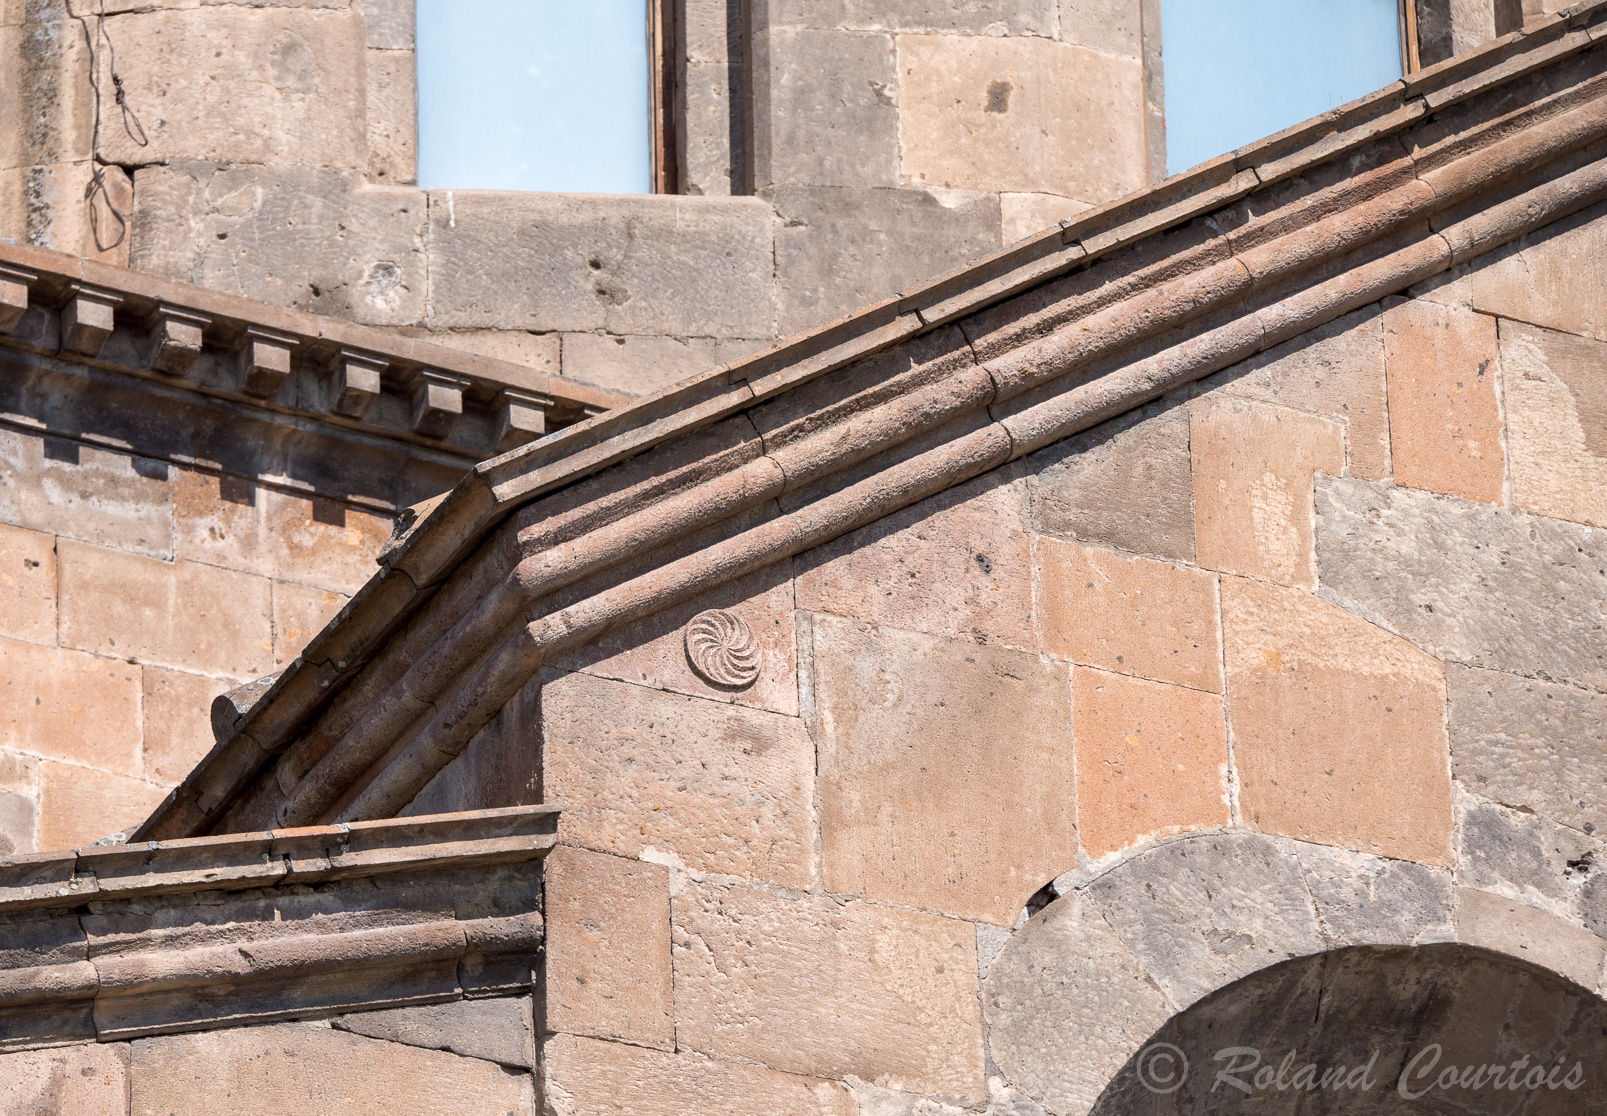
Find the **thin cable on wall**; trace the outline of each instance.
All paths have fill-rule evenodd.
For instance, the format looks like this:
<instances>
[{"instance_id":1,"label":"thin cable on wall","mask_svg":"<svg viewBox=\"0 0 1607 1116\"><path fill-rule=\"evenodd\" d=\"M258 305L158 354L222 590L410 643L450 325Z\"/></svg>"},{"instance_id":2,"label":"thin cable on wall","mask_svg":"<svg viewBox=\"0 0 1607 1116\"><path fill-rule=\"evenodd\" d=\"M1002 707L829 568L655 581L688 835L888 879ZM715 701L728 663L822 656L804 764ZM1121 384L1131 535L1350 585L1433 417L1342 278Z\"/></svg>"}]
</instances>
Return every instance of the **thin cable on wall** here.
<instances>
[{"instance_id":1,"label":"thin cable on wall","mask_svg":"<svg viewBox=\"0 0 1607 1116\"><path fill-rule=\"evenodd\" d=\"M92 135L92 174L83 196L88 205L92 233L98 250L105 252L119 246L127 236L131 214L120 210L105 186L106 164L102 162L100 140L103 97L96 44L97 38L104 41L110 78L125 130L131 139L141 147L149 146L148 136L136 113L128 101L123 81L116 68L115 47L105 27L105 0L100 0L95 32L90 30L88 15L79 15L67 4L68 14L81 23L89 52L90 77L95 103L95 117ZM98 193L104 200L105 206L117 223L116 237L108 243L104 237L95 197Z\"/></svg>"}]
</instances>

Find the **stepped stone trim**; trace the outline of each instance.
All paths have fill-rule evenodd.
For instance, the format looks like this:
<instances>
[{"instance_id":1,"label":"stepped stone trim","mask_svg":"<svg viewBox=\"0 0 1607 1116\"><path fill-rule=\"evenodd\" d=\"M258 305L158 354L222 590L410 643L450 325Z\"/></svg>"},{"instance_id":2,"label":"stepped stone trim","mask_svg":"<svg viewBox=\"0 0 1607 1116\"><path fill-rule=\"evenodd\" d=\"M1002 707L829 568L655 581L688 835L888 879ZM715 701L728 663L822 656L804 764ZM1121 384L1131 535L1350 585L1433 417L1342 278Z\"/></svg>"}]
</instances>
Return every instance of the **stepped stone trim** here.
<instances>
[{"instance_id":1,"label":"stepped stone trim","mask_svg":"<svg viewBox=\"0 0 1607 1116\"><path fill-rule=\"evenodd\" d=\"M384 554L382 569L140 831L152 837L384 816L397 812L552 655L864 524L1126 411L1607 198L1607 50L1593 45L1607 30L1607 0L1592 0L1346 106L1113 204L923 287L480 465Z\"/></svg>"},{"instance_id":2,"label":"stepped stone trim","mask_svg":"<svg viewBox=\"0 0 1607 1116\"><path fill-rule=\"evenodd\" d=\"M0 243L0 347L56 358L281 413L446 451L466 468L488 456L505 452L576 420L623 403L626 395L374 328L269 305L43 249Z\"/></svg>"},{"instance_id":3,"label":"stepped stone trim","mask_svg":"<svg viewBox=\"0 0 1607 1116\"><path fill-rule=\"evenodd\" d=\"M555 844L558 810L552 807L525 807L209 838L104 846L0 859L0 1050L148 1035L529 991L534 956L543 945L539 864Z\"/></svg>"}]
</instances>

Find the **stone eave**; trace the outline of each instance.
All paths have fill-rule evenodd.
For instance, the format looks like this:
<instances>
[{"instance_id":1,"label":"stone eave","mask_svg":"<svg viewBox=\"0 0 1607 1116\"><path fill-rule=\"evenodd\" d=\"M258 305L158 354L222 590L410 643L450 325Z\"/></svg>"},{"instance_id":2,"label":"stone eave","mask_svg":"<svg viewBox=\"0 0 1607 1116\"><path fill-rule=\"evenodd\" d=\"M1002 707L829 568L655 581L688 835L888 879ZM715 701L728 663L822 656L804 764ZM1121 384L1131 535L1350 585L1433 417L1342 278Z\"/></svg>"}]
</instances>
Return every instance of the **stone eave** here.
<instances>
[{"instance_id":1,"label":"stone eave","mask_svg":"<svg viewBox=\"0 0 1607 1116\"><path fill-rule=\"evenodd\" d=\"M626 402L623 394L373 327L267 304L52 251L0 242L0 349L28 358L56 358L160 392L206 397L228 406L427 448L465 469L486 457L528 443L550 430Z\"/></svg>"},{"instance_id":2,"label":"stone eave","mask_svg":"<svg viewBox=\"0 0 1607 1116\"><path fill-rule=\"evenodd\" d=\"M258 827L265 820L379 817L397 811L549 655L743 573L826 540L1100 422L1478 256L1607 197L1607 64L1591 48L1607 31L1607 0L1592 0L1325 115L1189 171L866 310L477 466L456 488L392 542L377 574L144 825L141 837ZM917 338L962 336L970 360L933 375L873 373L867 359ZM1044 297L1011 320L1004 301L1038 289ZM740 418L750 433L725 444L712 434ZM696 533L712 540L683 555L671 548Z\"/></svg>"}]
</instances>

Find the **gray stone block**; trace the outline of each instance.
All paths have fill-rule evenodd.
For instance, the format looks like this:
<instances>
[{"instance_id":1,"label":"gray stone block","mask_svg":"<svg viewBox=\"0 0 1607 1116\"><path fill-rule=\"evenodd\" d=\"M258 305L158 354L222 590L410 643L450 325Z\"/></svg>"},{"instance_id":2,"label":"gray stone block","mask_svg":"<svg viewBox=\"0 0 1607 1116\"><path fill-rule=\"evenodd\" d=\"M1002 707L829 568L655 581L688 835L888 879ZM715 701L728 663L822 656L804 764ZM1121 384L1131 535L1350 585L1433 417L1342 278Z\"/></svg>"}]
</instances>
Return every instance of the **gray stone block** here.
<instances>
[{"instance_id":1,"label":"gray stone block","mask_svg":"<svg viewBox=\"0 0 1607 1116\"><path fill-rule=\"evenodd\" d=\"M767 337L774 331L772 209L759 199L464 191L431 192L428 233L434 328L490 328L721 337Z\"/></svg>"},{"instance_id":2,"label":"gray stone block","mask_svg":"<svg viewBox=\"0 0 1607 1116\"><path fill-rule=\"evenodd\" d=\"M1512 897L1568 918L1574 912L1580 892L1597 871L1601 852L1595 839L1532 813L1523 813L1471 796L1464 796L1459 809L1458 843L1459 847L1458 885Z\"/></svg>"},{"instance_id":3,"label":"gray stone block","mask_svg":"<svg viewBox=\"0 0 1607 1116\"><path fill-rule=\"evenodd\" d=\"M1409 861L1386 859L1344 849L1301 843L1297 853L1324 932L1332 948L1362 945L1417 944L1454 939L1451 874Z\"/></svg>"},{"instance_id":4,"label":"gray stone block","mask_svg":"<svg viewBox=\"0 0 1607 1116\"><path fill-rule=\"evenodd\" d=\"M363 0L363 13L366 35L366 45L371 48L399 50L410 50L414 48L416 19L415 0Z\"/></svg>"},{"instance_id":5,"label":"gray stone block","mask_svg":"<svg viewBox=\"0 0 1607 1116\"><path fill-rule=\"evenodd\" d=\"M740 94L740 66L722 62L688 64L683 73L683 138L680 169L681 193L703 196L728 196L743 185L733 181L734 168L739 168L742 140L733 132L732 103Z\"/></svg>"},{"instance_id":6,"label":"gray stone block","mask_svg":"<svg viewBox=\"0 0 1607 1116\"><path fill-rule=\"evenodd\" d=\"M0 856L34 851L37 825L37 804L32 797L0 789Z\"/></svg>"},{"instance_id":7,"label":"gray stone block","mask_svg":"<svg viewBox=\"0 0 1607 1116\"><path fill-rule=\"evenodd\" d=\"M1277 962L1322 950L1325 945L1296 860L1269 837L1245 833L1205 836L1163 845L1090 884L1086 892L1169 998L1180 1008L1234 980Z\"/></svg>"},{"instance_id":8,"label":"gray stone block","mask_svg":"<svg viewBox=\"0 0 1607 1116\"><path fill-rule=\"evenodd\" d=\"M790 334L818 325L908 288L999 248L1001 236L1000 206L996 195L983 195L948 205L927 191L910 189L855 190L788 186L775 188L770 195L781 219L776 248L782 333Z\"/></svg>"},{"instance_id":9,"label":"gray stone block","mask_svg":"<svg viewBox=\"0 0 1607 1116\"><path fill-rule=\"evenodd\" d=\"M1027 508L1030 526L1036 531L1143 554L1192 562L1196 556L1188 408L1162 401L1151 404L1032 455L1024 462L1029 471Z\"/></svg>"},{"instance_id":10,"label":"gray stone block","mask_svg":"<svg viewBox=\"0 0 1607 1116\"><path fill-rule=\"evenodd\" d=\"M1533 811L1590 834L1607 827L1607 758L1600 745L1607 731L1607 696L1568 686L1452 664L1446 670L1453 777L1471 792L1504 804Z\"/></svg>"},{"instance_id":11,"label":"gray stone block","mask_svg":"<svg viewBox=\"0 0 1607 1116\"><path fill-rule=\"evenodd\" d=\"M458 1001L444 1004L360 1013L335 1018L334 1027L365 1036L492 1061L507 1066L534 1068L534 1046L529 1000L526 996Z\"/></svg>"},{"instance_id":12,"label":"gray stone block","mask_svg":"<svg viewBox=\"0 0 1607 1116\"><path fill-rule=\"evenodd\" d=\"M1371 618L1443 659L1515 673L1607 689L1607 531L1362 481L1319 475L1316 481L1316 542L1321 584Z\"/></svg>"},{"instance_id":13,"label":"gray stone block","mask_svg":"<svg viewBox=\"0 0 1607 1116\"><path fill-rule=\"evenodd\" d=\"M776 26L971 34L1054 35L1055 26L1055 3L1051 0L856 0L772 0L770 17Z\"/></svg>"},{"instance_id":14,"label":"gray stone block","mask_svg":"<svg viewBox=\"0 0 1607 1116\"><path fill-rule=\"evenodd\" d=\"M637 395L647 394L735 360L768 344L766 340L623 336L595 333L562 334L561 365L564 377Z\"/></svg>"},{"instance_id":15,"label":"gray stone block","mask_svg":"<svg viewBox=\"0 0 1607 1116\"><path fill-rule=\"evenodd\" d=\"M212 289L369 324L411 324L423 319L426 293L424 260L425 194L404 187L364 187L359 174L310 168L217 168L205 163L143 168L136 174L136 197L149 188L154 192L153 210L188 201L178 213L143 226L137 211L130 266Z\"/></svg>"},{"instance_id":16,"label":"gray stone block","mask_svg":"<svg viewBox=\"0 0 1607 1116\"><path fill-rule=\"evenodd\" d=\"M752 169L754 185L760 189L776 184L861 187L894 186L898 181L899 120L896 94L898 79L891 35L845 31L783 28L757 33L753 66Z\"/></svg>"}]
</instances>

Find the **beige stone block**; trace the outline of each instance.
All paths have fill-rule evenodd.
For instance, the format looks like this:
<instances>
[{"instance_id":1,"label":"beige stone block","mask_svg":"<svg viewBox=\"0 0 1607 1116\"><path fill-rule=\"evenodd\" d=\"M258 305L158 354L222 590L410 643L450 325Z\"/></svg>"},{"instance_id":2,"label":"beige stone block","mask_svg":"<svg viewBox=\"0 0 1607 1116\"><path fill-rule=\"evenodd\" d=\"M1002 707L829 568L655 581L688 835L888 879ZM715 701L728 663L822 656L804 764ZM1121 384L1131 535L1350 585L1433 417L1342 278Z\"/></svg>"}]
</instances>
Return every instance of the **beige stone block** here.
<instances>
[{"instance_id":1,"label":"beige stone block","mask_svg":"<svg viewBox=\"0 0 1607 1116\"><path fill-rule=\"evenodd\" d=\"M1449 865L1452 818L1443 666L1437 659L1367 621L1310 594L1244 579L1224 578L1221 586L1230 725L1244 823L1268 833L1436 865Z\"/></svg>"},{"instance_id":2,"label":"beige stone block","mask_svg":"<svg viewBox=\"0 0 1607 1116\"><path fill-rule=\"evenodd\" d=\"M1599 204L1578 215L1557 222L1519 241L1519 249L1472 272L1473 305L1477 310L1607 342L1607 270L1598 265L1607 249L1607 214Z\"/></svg>"},{"instance_id":3,"label":"beige stone block","mask_svg":"<svg viewBox=\"0 0 1607 1116\"><path fill-rule=\"evenodd\" d=\"M1318 471L1340 475L1344 465L1343 430L1334 422L1268 404L1212 395L1191 403L1190 414L1197 561L1205 567L1311 589L1317 580L1312 541L1313 475Z\"/></svg>"},{"instance_id":4,"label":"beige stone block","mask_svg":"<svg viewBox=\"0 0 1607 1116\"><path fill-rule=\"evenodd\" d=\"M142 670L143 777L152 782L169 786L178 784L212 748L214 740L210 717L211 704L214 698L243 684L240 679L221 679L145 666Z\"/></svg>"},{"instance_id":5,"label":"beige stone block","mask_svg":"<svg viewBox=\"0 0 1607 1116\"><path fill-rule=\"evenodd\" d=\"M900 164L901 179L913 184L971 190L1054 193L1098 203L1127 193L1146 184L1145 107L1141 61L1039 37L947 36L905 35L897 38Z\"/></svg>"},{"instance_id":6,"label":"beige stone block","mask_svg":"<svg viewBox=\"0 0 1607 1116\"><path fill-rule=\"evenodd\" d=\"M1146 838L1229 824L1227 777L1229 766L1222 699L1213 694L1076 666L1072 672L1073 727L1077 757L1078 834L1083 848L1096 859Z\"/></svg>"},{"instance_id":7,"label":"beige stone block","mask_svg":"<svg viewBox=\"0 0 1607 1116\"><path fill-rule=\"evenodd\" d=\"M6 640L0 642L0 746L131 775L139 774L141 667L72 650Z\"/></svg>"},{"instance_id":8,"label":"beige stone block","mask_svg":"<svg viewBox=\"0 0 1607 1116\"><path fill-rule=\"evenodd\" d=\"M530 1111L533 1084L528 1075L509 1073L496 1063L359 1036L316 1024L290 1023L142 1039L132 1044L131 1112L170 1116L214 1116L223 1111L235 1116L373 1116L503 1116Z\"/></svg>"},{"instance_id":9,"label":"beige stone block","mask_svg":"<svg viewBox=\"0 0 1607 1116\"><path fill-rule=\"evenodd\" d=\"M36 837L38 817L38 761L31 757L0 750L0 856L37 851Z\"/></svg>"},{"instance_id":10,"label":"beige stone block","mask_svg":"<svg viewBox=\"0 0 1607 1116\"><path fill-rule=\"evenodd\" d=\"M613 1039L669 1050L675 1048L670 945L670 869L565 845L554 850L543 864L546 925L546 1030Z\"/></svg>"},{"instance_id":11,"label":"beige stone block","mask_svg":"<svg viewBox=\"0 0 1607 1116\"><path fill-rule=\"evenodd\" d=\"M42 644L54 644L56 625L56 568L54 535L0 524L0 636Z\"/></svg>"},{"instance_id":12,"label":"beige stone block","mask_svg":"<svg viewBox=\"0 0 1607 1116\"><path fill-rule=\"evenodd\" d=\"M1383 324L1377 306L1350 314L1275 347L1220 374L1222 392L1260 400L1327 417L1344 423L1350 475L1383 481L1391 477L1389 416Z\"/></svg>"},{"instance_id":13,"label":"beige stone block","mask_svg":"<svg viewBox=\"0 0 1607 1116\"><path fill-rule=\"evenodd\" d=\"M542 689L543 784L547 800L563 808L566 841L631 857L676 858L688 868L802 887L812 880L815 747L799 719L577 674L549 676Z\"/></svg>"},{"instance_id":14,"label":"beige stone block","mask_svg":"<svg viewBox=\"0 0 1607 1116\"><path fill-rule=\"evenodd\" d=\"M1059 0L1059 37L1068 42L1112 54L1135 58L1142 58L1144 34L1141 0Z\"/></svg>"},{"instance_id":15,"label":"beige stone block","mask_svg":"<svg viewBox=\"0 0 1607 1116\"><path fill-rule=\"evenodd\" d=\"M256 677L268 673L273 658L269 582L263 578L189 561L165 562L62 540L57 544L60 569L60 638L62 645L179 669L236 677Z\"/></svg>"},{"instance_id":16,"label":"beige stone block","mask_svg":"<svg viewBox=\"0 0 1607 1116\"><path fill-rule=\"evenodd\" d=\"M411 184L417 181L417 102L415 54L412 50L370 50L366 51L368 120L367 129L368 154L367 173L371 181L383 184Z\"/></svg>"},{"instance_id":17,"label":"beige stone block","mask_svg":"<svg viewBox=\"0 0 1607 1116\"><path fill-rule=\"evenodd\" d=\"M362 586L376 572L375 557L391 535L391 520L331 499L292 494L237 478L181 469L173 471L176 557L349 594Z\"/></svg>"},{"instance_id":18,"label":"beige stone block","mask_svg":"<svg viewBox=\"0 0 1607 1116\"><path fill-rule=\"evenodd\" d=\"M1499 326L1504 395L1514 503L1530 512L1599 527L1607 527L1607 344L1504 320Z\"/></svg>"},{"instance_id":19,"label":"beige stone block","mask_svg":"<svg viewBox=\"0 0 1607 1116\"><path fill-rule=\"evenodd\" d=\"M1003 243L1008 245L1027 237L1041 233L1091 208L1091 203L1048 193L1001 193L1000 198Z\"/></svg>"},{"instance_id":20,"label":"beige stone block","mask_svg":"<svg viewBox=\"0 0 1607 1116\"><path fill-rule=\"evenodd\" d=\"M1022 524L1020 488L985 478L924 500L799 557L796 581L797 607L942 636L1024 649L1035 648L1031 616L1031 538Z\"/></svg>"},{"instance_id":21,"label":"beige stone block","mask_svg":"<svg viewBox=\"0 0 1607 1116\"><path fill-rule=\"evenodd\" d=\"M59 438L0 429L0 473L7 481L0 489L0 521L153 557L172 557L172 498L168 464L144 458L99 449Z\"/></svg>"},{"instance_id":22,"label":"beige stone block","mask_svg":"<svg viewBox=\"0 0 1607 1116\"><path fill-rule=\"evenodd\" d=\"M361 15L353 10L317 11L295 8L217 6L185 11L155 11L117 20L118 65L126 88L137 91L150 146L141 148L119 127L102 128L102 143L106 161L131 165L187 159L224 163L363 168L366 158L365 36ZM109 75L103 72L102 81L110 89Z\"/></svg>"},{"instance_id":23,"label":"beige stone block","mask_svg":"<svg viewBox=\"0 0 1607 1116\"><path fill-rule=\"evenodd\" d=\"M421 330L402 331L429 342L509 362L551 375L560 374L561 335L554 333L534 333L516 330L487 329L483 330Z\"/></svg>"},{"instance_id":24,"label":"beige stone block","mask_svg":"<svg viewBox=\"0 0 1607 1116\"><path fill-rule=\"evenodd\" d=\"M86 1043L78 1046L0 1054L0 1111L20 1116L127 1116L129 1050L127 1044Z\"/></svg>"},{"instance_id":25,"label":"beige stone block","mask_svg":"<svg viewBox=\"0 0 1607 1116\"><path fill-rule=\"evenodd\" d=\"M563 334L562 349L563 376L635 395L645 395L736 360L770 343L765 340L623 336L594 333Z\"/></svg>"},{"instance_id":26,"label":"beige stone block","mask_svg":"<svg viewBox=\"0 0 1607 1116\"><path fill-rule=\"evenodd\" d=\"M136 778L47 760L39 765L40 795L37 845L40 850L58 850L82 847L113 834L129 832L148 817L165 796L168 789Z\"/></svg>"},{"instance_id":27,"label":"beige stone block","mask_svg":"<svg viewBox=\"0 0 1607 1116\"><path fill-rule=\"evenodd\" d=\"M134 188L126 173L117 167L103 168L102 187L86 200L86 193L96 164L86 161L48 164L0 170L0 236L13 241L47 248L117 266L128 266Z\"/></svg>"},{"instance_id":28,"label":"beige stone block","mask_svg":"<svg viewBox=\"0 0 1607 1116\"><path fill-rule=\"evenodd\" d=\"M757 887L690 882L672 898L678 1048L828 1079L853 1075L878 1087L980 1100L984 1093L974 927L968 923L917 912L818 895L783 896Z\"/></svg>"},{"instance_id":29,"label":"beige stone block","mask_svg":"<svg viewBox=\"0 0 1607 1116\"><path fill-rule=\"evenodd\" d=\"M1510 955L1559 973L1583 987L1594 990L1601 983L1607 952L1607 942L1586 930L1549 913L1516 900L1465 887L1455 888L1455 914L1456 936L1459 941Z\"/></svg>"},{"instance_id":30,"label":"beige stone block","mask_svg":"<svg viewBox=\"0 0 1607 1116\"><path fill-rule=\"evenodd\" d=\"M558 1034L545 1043L543 1062L546 1094L565 1116L677 1116L694 1112L704 1116L753 1116L758 1113L785 1113L798 1116L858 1116L860 1109L842 1083L777 1072L763 1067L714 1060L695 1053L669 1054L628 1045Z\"/></svg>"},{"instance_id":31,"label":"beige stone block","mask_svg":"<svg viewBox=\"0 0 1607 1116\"><path fill-rule=\"evenodd\" d=\"M1422 300L1407 300L1388 307L1383 316L1388 377L1391 447L1395 479L1406 486L1488 503L1502 503L1505 466L1496 384L1498 352L1495 320L1491 317Z\"/></svg>"},{"instance_id":32,"label":"beige stone block","mask_svg":"<svg viewBox=\"0 0 1607 1116\"><path fill-rule=\"evenodd\" d=\"M273 586L273 636L275 669L288 666L312 638L320 632L345 604L348 598L341 594L284 582L275 582Z\"/></svg>"},{"instance_id":33,"label":"beige stone block","mask_svg":"<svg viewBox=\"0 0 1607 1116\"><path fill-rule=\"evenodd\" d=\"M1075 792L1070 731L1068 669L1035 656L818 616L812 621L822 844L826 889L1009 927L1031 894L1075 863Z\"/></svg>"},{"instance_id":34,"label":"beige stone block","mask_svg":"<svg viewBox=\"0 0 1607 1116\"><path fill-rule=\"evenodd\" d=\"M1043 647L1046 654L1073 662L1215 692L1221 692L1221 648L1216 599L1216 576L1208 572L1141 557L1135 558L1042 537L1036 541L1036 563Z\"/></svg>"}]
</instances>

